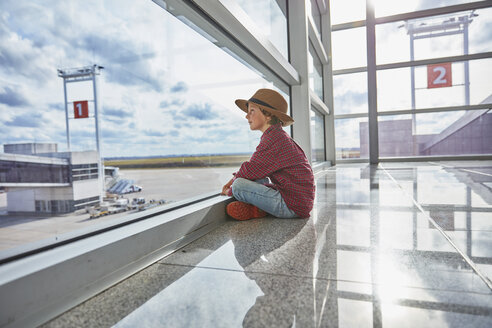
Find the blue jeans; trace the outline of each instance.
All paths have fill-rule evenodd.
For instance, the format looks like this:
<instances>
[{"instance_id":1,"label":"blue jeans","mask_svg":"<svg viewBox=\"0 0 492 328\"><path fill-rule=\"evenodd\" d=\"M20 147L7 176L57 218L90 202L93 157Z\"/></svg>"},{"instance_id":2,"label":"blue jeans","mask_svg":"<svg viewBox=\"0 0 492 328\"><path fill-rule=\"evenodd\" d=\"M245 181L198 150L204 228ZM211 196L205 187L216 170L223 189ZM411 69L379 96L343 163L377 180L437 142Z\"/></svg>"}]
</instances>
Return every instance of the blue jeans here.
<instances>
[{"instance_id":1,"label":"blue jeans","mask_svg":"<svg viewBox=\"0 0 492 328\"><path fill-rule=\"evenodd\" d=\"M232 193L235 198L240 201L251 204L278 218L292 218L297 216L297 214L288 208L279 191L268 187L262 184L268 182L268 179L253 181L242 178L236 178L232 185Z\"/></svg>"}]
</instances>

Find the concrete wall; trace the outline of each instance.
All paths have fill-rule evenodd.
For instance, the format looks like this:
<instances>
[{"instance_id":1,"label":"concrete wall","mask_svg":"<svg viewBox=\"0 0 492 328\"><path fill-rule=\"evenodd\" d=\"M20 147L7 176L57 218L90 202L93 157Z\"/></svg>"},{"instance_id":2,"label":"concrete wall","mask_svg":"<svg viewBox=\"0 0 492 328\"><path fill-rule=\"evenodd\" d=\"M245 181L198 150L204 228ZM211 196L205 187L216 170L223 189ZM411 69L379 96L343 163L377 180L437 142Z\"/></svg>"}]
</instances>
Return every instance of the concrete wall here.
<instances>
[{"instance_id":1,"label":"concrete wall","mask_svg":"<svg viewBox=\"0 0 492 328\"><path fill-rule=\"evenodd\" d=\"M492 154L492 112L480 116L463 127L453 132L448 136L444 136L442 140L429 147L427 144L438 135L412 135L412 120L402 120L379 121L378 125L379 131L379 157L417 156L442 155L463 155L486 154ZM359 126L360 128L360 145L361 157L367 157L369 153L367 136L368 136L368 122L361 122ZM415 155L413 150L414 144L414 140L417 145Z\"/></svg>"},{"instance_id":2,"label":"concrete wall","mask_svg":"<svg viewBox=\"0 0 492 328\"><path fill-rule=\"evenodd\" d=\"M92 179L90 180L86 180L74 181L73 184L73 199L76 200L93 197L95 196L99 196L102 191L98 191L101 185L98 179Z\"/></svg>"},{"instance_id":3,"label":"concrete wall","mask_svg":"<svg viewBox=\"0 0 492 328\"><path fill-rule=\"evenodd\" d=\"M9 190L7 193L7 212L35 212L35 194L34 189L17 188L14 190Z\"/></svg>"},{"instance_id":4,"label":"concrete wall","mask_svg":"<svg viewBox=\"0 0 492 328\"><path fill-rule=\"evenodd\" d=\"M405 156L413 156L413 147L412 122L409 118L408 120L400 120L378 121L379 140L379 157ZM369 153L368 142L367 138L368 134L368 122L361 122L359 127L361 150L360 157L368 157Z\"/></svg>"},{"instance_id":5,"label":"concrete wall","mask_svg":"<svg viewBox=\"0 0 492 328\"><path fill-rule=\"evenodd\" d=\"M44 200L48 201L55 200L73 200L73 187L46 187L44 188L33 188L35 197L35 200Z\"/></svg>"},{"instance_id":6,"label":"concrete wall","mask_svg":"<svg viewBox=\"0 0 492 328\"><path fill-rule=\"evenodd\" d=\"M24 154L28 155L33 154L39 154L46 153L57 152L57 144L53 143L27 143L23 144L4 144L4 153Z\"/></svg>"},{"instance_id":7,"label":"concrete wall","mask_svg":"<svg viewBox=\"0 0 492 328\"><path fill-rule=\"evenodd\" d=\"M87 164L98 163L98 152L96 151L81 151L79 152L73 152L70 154L71 160L70 159L72 165L81 164Z\"/></svg>"},{"instance_id":8,"label":"concrete wall","mask_svg":"<svg viewBox=\"0 0 492 328\"><path fill-rule=\"evenodd\" d=\"M492 154L492 113L488 113L483 115L439 142L423 151L423 155L450 155L473 154Z\"/></svg>"}]
</instances>

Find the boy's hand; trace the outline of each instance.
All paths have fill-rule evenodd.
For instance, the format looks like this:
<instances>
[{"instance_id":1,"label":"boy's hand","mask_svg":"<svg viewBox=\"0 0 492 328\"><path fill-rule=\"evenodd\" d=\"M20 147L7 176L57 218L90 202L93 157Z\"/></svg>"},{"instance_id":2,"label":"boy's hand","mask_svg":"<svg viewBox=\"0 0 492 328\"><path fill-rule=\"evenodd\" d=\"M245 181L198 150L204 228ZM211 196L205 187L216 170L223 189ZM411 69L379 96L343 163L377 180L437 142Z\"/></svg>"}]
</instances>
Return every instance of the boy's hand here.
<instances>
[{"instance_id":1,"label":"boy's hand","mask_svg":"<svg viewBox=\"0 0 492 328\"><path fill-rule=\"evenodd\" d=\"M234 178L233 178L223 186L221 194L224 195L228 195L230 188L234 180Z\"/></svg>"}]
</instances>

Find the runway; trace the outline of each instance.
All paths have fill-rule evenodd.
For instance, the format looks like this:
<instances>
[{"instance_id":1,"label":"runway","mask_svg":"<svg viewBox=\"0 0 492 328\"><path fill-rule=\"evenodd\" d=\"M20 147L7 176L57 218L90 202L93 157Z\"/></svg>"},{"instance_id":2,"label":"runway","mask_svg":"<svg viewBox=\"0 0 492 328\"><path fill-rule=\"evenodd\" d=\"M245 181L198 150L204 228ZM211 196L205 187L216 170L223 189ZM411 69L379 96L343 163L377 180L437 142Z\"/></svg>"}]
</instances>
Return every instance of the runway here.
<instances>
[{"instance_id":1,"label":"runway","mask_svg":"<svg viewBox=\"0 0 492 328\"><path fill-rule=\"evenodd\" d=\"M164 200L168 202L178 201L215 191L219 193L223 185L232 177L232 173L236 171L238 167L214 167L210 168L184 168L162 169L141 169L119 170L122 178L133 180L144 189L140 192L122 195L130 200L135 197L143 197L147 200ZM105 216L95 219L89 219L89 213L71 213L57 216L41 214L23 215L10 215L6 213L6 194L0 196L0 251L48 238L52 239L62 234L93 225L98 223L127 215L128 212Z\"/></svg>"}]
</instances>

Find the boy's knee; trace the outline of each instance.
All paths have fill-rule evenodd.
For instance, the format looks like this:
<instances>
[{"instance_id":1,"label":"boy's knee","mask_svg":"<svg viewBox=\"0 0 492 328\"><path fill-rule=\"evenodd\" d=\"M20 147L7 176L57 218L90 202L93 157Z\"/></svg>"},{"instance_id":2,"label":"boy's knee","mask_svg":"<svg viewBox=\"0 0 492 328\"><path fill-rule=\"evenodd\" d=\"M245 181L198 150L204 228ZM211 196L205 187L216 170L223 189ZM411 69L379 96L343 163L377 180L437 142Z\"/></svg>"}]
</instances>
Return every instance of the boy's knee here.
<instances>
[{"instance_id":1,"label":"boy's knee","mask_svg":"<svg viewBox=\"0 0 492 328\"><path fill-rule=\"evenodd\" d=\"M236 179L235 179L232 185L232 186L233 191L235 189L239 190L243 188L245 184L249 180L242 178L238 178Z\"/></svg>"},{"instance_id":2,"label":"boy's knee","mask_svg":"<svg viewBox=\"0 0 492 328\"><path fill-rule=\"evenodd\" d=\"M235 179L232 185L232 190L233 196L238 197L238 193L243 190L244 190L246 185L249 181L249 180L242 178L238 178L236 179Z\"/></svg>"}]
</instances>

